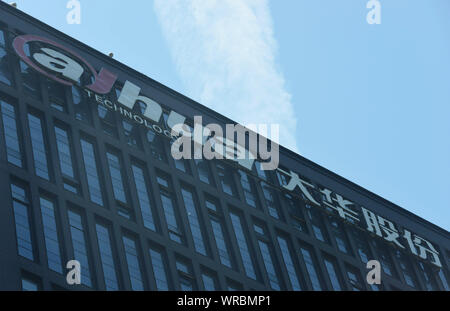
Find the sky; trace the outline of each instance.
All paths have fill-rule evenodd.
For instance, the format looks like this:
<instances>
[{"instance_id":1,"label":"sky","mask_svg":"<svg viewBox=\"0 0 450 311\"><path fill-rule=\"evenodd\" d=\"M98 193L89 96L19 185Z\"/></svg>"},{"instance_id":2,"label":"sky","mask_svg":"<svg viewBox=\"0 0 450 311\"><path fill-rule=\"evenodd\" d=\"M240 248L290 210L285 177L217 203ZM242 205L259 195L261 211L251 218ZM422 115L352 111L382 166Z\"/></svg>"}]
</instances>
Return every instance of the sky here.
<instances>
[{"instance_id":1,"label":"sky","mask_svg":"<svg viewBox=\"0 0 450 311\"><path fill-rule=\"evenodd\" d=\"M81 24L67 24L67 0L17 0L19 9L104 53L113 52L116 59L169 87L243 124L256 123L280 123L280 144L445 229L450 230L450 20L450 0L381 0L381 25L369 25L366 20L368 0L152 0L140 1L81 0Z\"/></svg>"}]
</instances>

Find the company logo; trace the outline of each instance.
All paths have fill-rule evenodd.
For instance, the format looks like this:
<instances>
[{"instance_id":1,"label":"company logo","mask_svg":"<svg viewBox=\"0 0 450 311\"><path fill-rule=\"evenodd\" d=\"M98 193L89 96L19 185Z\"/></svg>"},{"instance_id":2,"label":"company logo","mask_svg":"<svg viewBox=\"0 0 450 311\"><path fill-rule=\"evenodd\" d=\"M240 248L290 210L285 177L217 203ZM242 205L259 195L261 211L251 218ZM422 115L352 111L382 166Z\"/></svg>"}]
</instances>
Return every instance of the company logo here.
<instances>
[{"instance_id":1,"label":"company logo","mask_svg":"<svg viewBox=\"0 0 450 311\"><path fill-rule=\"evenodd\" d=\"M95 82L85 87L99 94L106 94L110 92L118 76L105 69L101 69L99 73L85 60L75 52L68 49L58 43L42 37L31 35L24 35L15 38L13 42L13 48L22 60L31 67L43 75L55 81L65 85L70 86L80 81L81 76L85 73L85 67L92 76ZM29 57L25 51L25 45L33 42L43 44L51 47L41 47L39 52L32 55L34 61ZM53 73L48 72L49 68ZM55 46L58 50L54 50ZM80 63L84 65L83 67Z\"/></svg>"},{"instance_id":2,"label":"company logo","mask_svg":"<svg viewBox=\"0 0 450 311\"><path fill-rule=\"evenodd\" d=\"M86 60L75 52L54 41L34 35L24 35L15 38L13 45L15 51L24 62L43 75L55 81L68 86L72 86L86 80L93 81L90 85L84 87L89 98L93 98L99 103L112 110L120 111L122 115L127 116L138 123L148 125L147 119L159 124L163 115L163 110L160 104L151 98L141 95L141 88L129 81L125 81L117 102L128 110L122 108L99 95L109 95L119 76L103 68L98 73ZM176 159L199 159L199 150L203 151L202 155L208 159L226 159L234 161L246 168L251 170L257 156L265 162L260 164L263 170L273 170L277 168L279 163L279 147L277 143L278 139L278 125L271 125L271 133L275 138L275 142L268 143L268 139L264 136L255 134L241 126L234 125L226 125L231 132L224 136L221 125L215 124L208 124L204 129L201 125L201 135L196 130L200 125L196 123L193 131L186 123L186 117L172 110L165 121L171 132L163 134L178 141L171 150L172 156ZM144 104L145 108L142 112L142 117L131 113L137 103ZM194 141L195 150L193 155L189 144L187 140ZM245 135L249 137L248 141L249 148L245 148L246 142ZM186 147L183 151L176 147ZM36 51L32 53L26 53L31 50ZM238 141L234 139L236 133Z\"/></svg>"}]
</instances>

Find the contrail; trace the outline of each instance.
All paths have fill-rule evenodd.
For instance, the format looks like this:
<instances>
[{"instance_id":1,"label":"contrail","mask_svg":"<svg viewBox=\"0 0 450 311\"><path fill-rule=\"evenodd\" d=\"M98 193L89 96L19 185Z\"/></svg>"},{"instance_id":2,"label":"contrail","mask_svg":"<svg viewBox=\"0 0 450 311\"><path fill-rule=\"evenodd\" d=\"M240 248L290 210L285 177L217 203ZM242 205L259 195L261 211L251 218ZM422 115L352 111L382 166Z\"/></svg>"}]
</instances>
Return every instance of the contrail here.
<instances>
[{"instance_id":1,"label":"contrail","mask_svg":"<svg viewBox=\"0 0 450 311\"><path fill-rule=\"evenodd\" d=\"M296 120L290 94L286 90L283 76L277 69L275 58L277 46L273 33L273 24L267 0L154 0L154 8L178 71L190 97L228 117L244 125L264 123L280 125L280 144L296 152Z\"/></svg>"}]
</instances>

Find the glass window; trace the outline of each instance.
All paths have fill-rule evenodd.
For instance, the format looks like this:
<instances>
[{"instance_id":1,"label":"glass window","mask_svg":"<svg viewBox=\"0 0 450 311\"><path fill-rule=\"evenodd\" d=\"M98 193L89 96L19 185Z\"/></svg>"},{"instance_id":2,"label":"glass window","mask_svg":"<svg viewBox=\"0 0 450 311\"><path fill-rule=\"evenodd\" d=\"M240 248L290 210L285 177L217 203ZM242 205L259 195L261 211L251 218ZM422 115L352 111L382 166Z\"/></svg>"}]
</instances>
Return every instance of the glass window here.
<instances>
[{"instance_id":1,"label":"glass window","mask_svg":"<svg viewBox=\"0 0 450 311\"><path fill-rule=\"evenodd\" d=\"M288 193L284 193L283 196L284 201L288 207L288 210L290 214L290 222L293 227L297 230L304 233L308 233L308 231L305 219L302 210L303 206L301 200L295 197Z\"/></svg>"},{"instance_id":2,"label":"glass window","mask_svg":"<svg viewBox=\"0 0 450 311\"><path fill-rule=\"evenodd\" d=\"M263 236L265 235L265 231L263 227L264 226L257 225L259 224L254 224L253 227L255 232Z\"/></svg>"},{"instance_id":3,"label":"glass window","mask_svg":"<svg viewBox=\"0 0 450 311\"><path fill-rule=\"evenodd\" d=\"M192 273L192 269L191 265L186 262L188 261L177 259L176 266L177 267L180 286L181 291L192 291L196 289L194 278Z\"/></svg>"},{"instance_id":4,"label":"glass window","mask_svg":"<svg viewBox=\"0 0 450 311\"><path fill-rule=\"evenodd\" d=\"M395 252L395 256L398 262L403 275L405 281L407 285L408 285L415 288L417 285L417 281L411 264L408 258L403 253L398 250Z\"/></svg>"},{"instance_id":5,"label":"glass window","mask_svg":"<svg viewBox=\"0 0 450 311\"><path fill-rule=\"evenodd\" d=\"M365 234L364 233L353 228L352 228L350 232L351 232L353 240L354 240L357 251L357 252L362 263L366 264L369 260L373 259L373 256L368 245Z\"/></svg>"},{"instance_id":6,"label":"glass window","mask_svg":"<svg viewBox=\"0 0 450 311\"><path fill-rule=\"evenodd\" d=\"M251 255L249 249L247 239L244 233L243 227L241 222L241 218L237 215L231 212L230 216L235 235L237 243L239 248L245 271L246 275L250 278L256 280L256 275Z\"/></svg>"},{"instance_id":7,"label":"glass window","mask_svg":"<svg viewBox=\"0 0 450 311\"><path fill-rule=\"evenodd\" d=\"M149 129L148 128L146 138L147 136L147 141L149 144L151 154L154 159L167 163L167 159L163 138L161 135L156 134L153 130Z\"/></svg>"},{"instance_id":8,"label":"glass window","mask_svg":"<svg viewBox=\"0 0 450 311\"><path fill-rule=\"evenodd\" d=\"M261 165L261 163L259 162L255 162L255 166L256 170L258 176L265 181L268 181L268 175L266 171L262 170Z\"/></svg>"},{"instance_id":9,"label":"glass window","mask_svg":"<svg viewBox=\"0 0 450 311\"><path fill-rule=\"evenodd\" d=\"M444 272L442 268L441 268L438 274L439 278L440 279L443 286L446 291L450 291L449 282L448 284L447 279Z\"/></svg>"},{"instance_id":10,"label":"glass window","mask_svg":"<svg viewBox=\"0 0 450 311\"><path fill-rule=\"evenodd\" d=\"M209 166L208 161L200 159L196 159L195 162L196 166L200 181L201 181L207 184L211 184L211 180L212 180Z\"/></svg>"},{"instance_id":11,"label":"glass window","mask_svg":"<svg viewBox=\"0 0 450 311\"><path fill-rule=\"evenodd\" d=\"M142 150L142 144L140 135L139 126L125 120L122 120L122 123L123 131L127 144L132 147Z\"/></svg>"},{"instance_id":12,"label":"glass window","mask_svg":"<svg viewBox=\"0 0 450 311\"><path fill-rule=\"evenodd\" d=\"M279 206L279 204L278 199L275 192L273 188L266 183L261 181L261 185L266 204L267 207L270 215L271 216L276 219L280 219Z\"/></svg>"},{"instance_id":13,"label":"glass window","mask_svg":"<svg viewBox=\"0 0 450 311\"><path fill-rule=\"evenodd\" d=\"M246 203L252 207L257 208L258 206L258 198L257 191L255 183L251 176L248 175L248 174L241 170L238 171L240 178L240 182L244 192L244 195Z\"/></svg>"},{"instance_id":14,"label":"glass window","mask_svg":"<svg viewBox=\"0 0 450 311\"><path fill-rule=\"evenodd\" d=\"M150 247L149 252L150 256L157 288L160 291L167 291L169 290L169 286L167 274L166 266L165 262L167 262L164 257L162 253L158 250L151 248Z\"/></svg>"},{"instance_id":15,"label":"glass window","mask_svg":"<svg viewBox=\"0 0 450 311\"><path fill-rule=\"evenodd\" d=\"M215 291L216 289L216 282L215 277L208 273L202 273L202 279L205 291Z\"/></svg>"},{"instance_id":16,"label":"glass window","mask_svg":"<svg viewBox=\"0 0 450 311\"><path fill-rule=\"evenodd\" d=\"M67 176L74 179L74 172L70 145L69 141L69 137L67 131L59 127L55 127L56 140L57 144L58 153L60 161L60 165L62 174Z\"/></svg>"},{"instance_id":17,"label":"glass window","mask_svg":"<svg viewBox=\"0 0 450 311\"><path fill-rule=\"evenodd\" d=\"M154 221L151 200L149 192L147 187L145 174L143 169L138 166L133 164L132 167L137 193L139 203L143 220L144 226L152 231L156 231L156 227Z\"/></svg>"},{"instance_id":18,"label":"glass window","mask_svg":"<svg viewBox=\"0 0 450 311\"><path fill-rule=\"evenodd\" d=\"M370 240L373 245L378 256L378 258L374 258L379 261L383 270L383 272L390 276L394 277L398 277L390 254L388 249L383 245L379 242L373 239L371 240Z\"/></svg>"},{"instance_id":19,"label":"glass window","mask_svg":"<svg viewBox=\"0 0 450 311\"><path fill-rule=\"evenodd\" d=\"M166 222L168 226L169 235L170 239L178 243L183 243L183 237L181 229L178 222L179 217L176 213L175 206L173 198L173 192L171 191L171 187L169 187L169 181L165 177L159 176L157 178L159 184L160 190L160 196L165 217Z\"/></svg>"},{"instance_id":20,"label":"glass window","mask_svg":"<svg viewBox=\"0 0 450 311\"><path fill-rule=\"evenodd\" d=\"M181 189L181 190L185 208L186 210L187 216L191 231L194 243L195 250L199 253L206 256L207 254L203 236L201 227L200 226L200 221L198 215L196 204L194 201L194 197L192 192L184 188Z\"/></svg>"},{"instance_id":21,"label":"glass window","mask_svg":"<svg viewBox=\"0 0 450 311\"><path fill-rule=\"evenodd\" d=\"M98 173L96 159L95 155L94 146L86 140L82 139L81 142L81 146L85 168L85 172L87 177L87 181L89 190L90 200L98 205L103 206L103 201L101 188Z\"/></svg>"},{"instance_id":22,"label":"glass window","mask_svg":"<svg viewBox=\"0 0 450 311\"><path fill-rule=\"evenodd\" d=\"M86 243L87 238L86 234L87 234L84 228L83 220L81 215L73 210L69 210L68 213L70 229L72 241L73 251L75 260L79 261L82 268L81 271L81 283L89 287L93 286L92 285L89 262L88 247Z\"/></svg>"},{"instance_id":23,"label":"glass window","mask_svg":"<svg viewBox=\"0 0 450 311\"><path fill-rule=\"evenodd\" d=\"M185 159L175 160L174 158L174 163L176 168L181 171L187 174L189 174L191 173L190 168L189 161Z\"/></svg>"},{"instance_id":24,"label":"glass window","mask_svg":"<svg viewBox=\"0 0 450 311\"><path fill-rule=\"evenodd\" d=\"M4 47L2 48L6 47L6 41L5 32L2 30L0 30L0 47Z\"/></svg>"},{"instance_id":25,"label":"glass window","mask_svg":"<svg viewBox=\"0 0 450 311\"><path fill-rule=\"evenodd\" d=\"M363 283L359 270L356 268L352 268L354 267L347 266L347 275L350 285L352 291L360 291L365 289Z\"/></svg>"},{"instance_id":26,"label":"glass window","mask_svg":"<svg viewBox=\"0 0 450 311\"><path fill-rule=\"evenodd\" d=\"M106 291L117 291L119 288L116 271L115 258L111 246L111 241L109 228L105 226L97 223L96 226L97 238L99 249L100 256L103 272L104 281L106 286Z\"/></svg>"},{"instance_id":27,"label":"glass window","mask_svg":"<svg viewBox=\"0 0 450 311\"><path fill-rule=\"evenodd\" d=\"M48 94L48 99L51 107L57 110L62 112L66 112L67 108L66 107L65 87L61 84L52 80L46 78L46 82Z\"/></svg>"},{"instance_id":28,"label":"glass window","mask_svg":"<svg viewBox=\"0 0 450 311\"><path fill-rule=\"evenodd\" d=\"M1 30L0 31L0 82L5 84L11 87L13 79L10 64L10 60L6 47L5 33Z\"/></svg>"},{"instance_id":29,"label":"glass window","mask_svg":"<svg viewBox=\"0 0 450 311\"><path fill-rule=\"evenodd\" d=\"M351 254L350 248L346 234L344 229L341 223L337 222L339 221L333 217L329 216L330 225L332 233L336 242L337 249L341 252L347 254Z\"/></svg>"},{"instance_id":30,"label":"glass window","mask_svg":"<svg viewBox=\"0 0 450 311\"><path fill-rule=\"evenodd\" d=\"M270 285L273 290L280 290L280 281L279 281L271 254L272 253L268 244L269 243L263 242L265 241L258 240L258 242L261 253L266 270L269 280Z\"/></svg>"},{"instance_id":31,"label":"glass window","mask_svg":"<svg viewBox=\"0 0 450 311\"><path fill-rule=\"evenodd\" d=\"M135 240L127 237L123 235L123 241L128 269L130 279L131 283L131 287L133 291L143 291L144 287L141 270L139 262L138 253L138 249L137 249Z\"/></svg>"},{"instance_id":32,"label":"glass window","mask_svg":"<svg viewBox=\"0 0 450 311\"><path fill-rule=\"evenodd\" d=\"M320 241L327 243L328 241L328 236L327 236L321 213L315 208L308 204L305 205L307 213L307 214L311 222L311 224L315 238L319 240Z\"/></svg>"},{"instance_id":33,"label":"glass window","mask_svg":"<svg viewBox=\"0 0 450 311\"><path fill-rule=\"evenodd\" d=\"M55 131L57 147L60 167L63 178L64 186L65 189L76 194L79 192L79 187L78 182L75 175L74 163L72 155L72 148L70 139L68 131L59 126L55 126Z\"/></svg>"},{"instance_id":34,"label":"glass window","mask_svg":"<svg viewBox=\"0 0 450 311\"><path fill-rule=\"evenodd\" d=\"M31 280L27 278L22 278L21 282L22 284L22 291L38 291L39 289L39 284L35 281Z\"/></svg>"},{"instance_id":35,"label":"glass window","mask_svg":"<svg viewBox=\"0 0 450 311\"><path fill-rule=\"evenodd\" d=\"M278 242L286 268L292 288L292 290L297 291L301 291L302 289L300 283L299 278L297 274L288 244L287 240L279 236L277 238Z\"/></svg>"},{"instance_id":36,"label":"glass window","mask_svg":"<svg viewBox=\"0 0 450 311\"><path fill-rule=\"evenodd\" d=\"M22 61L20 61L20 67L22 82L22 89L23 93L38 100L41 99L41 92L40 87L39 76L35 70ZM28 50L27 45L25 48L26 52Z\"/></svg>"},{"instance_id":37,"label":"glass window","mask_svg":"<svg viewBox=\"0 0 450 311\"><path fill-rule=\"evenodd\" d=\"M56 212L55 207L53 201L45 198L41 196L40 203L41 211L45 241L46 250L47 250L48 267L52 270L59 273L63 274L63 269L62 265L58 231L56 219Z\"/></svg>"},{"instance_id":38,"label":"glass window","mask_svg":"<svg viewBox=\"0 0 450 311\"><path fill-rule=\"evenodd\" d=\"M322 289L321 283L317 268L312 254L309 249L303 248L302 246L301 251L301 253L303 257L304 262L306 266L307 271L314 291L321 291Z\"/></svg>"},{"instance_id":39,"label":"glass window","mask_svg":"<svg viewBox=\"0 0 450 311\"><path fill-rule=\"evenodd\" d=\"M430 267L422 262L419 261L418 264L419 268L423 275L425 282L426 289L429 291L435 291L439 290L436 280L432 271Z\"/></svg>"},{"instance_id":40,"label":"glass window","mask_svg":"<svg viewBox=\"0 0 450 311\"><path fill-rule=\"evenodd\" d=\"M231 280L227 280L227 290L230 291L242 291L243 289L243 285L236 282Z\"/></svg>"},{"instance_id":41,"label":"glass window","mask_svg":"<svg viewBox=\"0 0 450 311\"><path fill-rule=\"evenodd\" d=\"M208 209L208 214L212 229L214 237L215 242L219 253L219 258L221 263L227 267L232 268L232 263L230 255L230 249L228 239L224 230L223 221L220 211L218 207L215 203L210 200L206 200L206 206Z\"/></svg>"},{"instance_id":42,"label":"glass window","mask_svg":"<svg viewBox=\"0 0 450 311\"><path fill-rule=\"evenodd\" d=\"M331 259L324 259L325 268L326 268L329 278L331 282L332 288L335 291L341 291L342 289L337 265L335 261Z\"/></svg>"},{"instance_id":43,"label":"glass window","mask_svg":"<svg viewBox=\"0 0 450 311\"><path fill-rule=\"evenodd\" d=\"M115 137L117 137L117 132L116 119L115 115L113 111L111 111L105 107L103 105L99 104L97 110L103 132L108 135Z\"/></svg>"},{"instance_id":44,"label":"glass window","mask_svg":"<svg viewBox=\"0 0 450 311\"><path fill-rule=\"evenodd\" d=\"M90 107L87 101L87 100L86 96L82 90L75 86L72 86L72 96L73 106L75 117L78 120L86 123L91 124L91 116Z\"/></svg>"},{"instance_id":45,"label":"glass window","mask_svg":"<svg viewBox=\"0 0 450 311\"><path fill-rule=\"evenodd\" d=\"M216 165L220 183L222 188L223 192L228 194L232 196L236 193L233 182L233 171L231 167L225 166L225 165L218 162L216 162Z\"/></svg>"},{"instance_id":46,"label":"glass window","mask_svg":"<svg viewBox=\"0 0 450 311\"><path fill-rule=\"evenodd\" d=\"M114 195L115 199L121 202L126 204L127 200L126 198L125 187L123 181L121 165L121 161L117 155L109 152L107 152L107 157L111 179L113 190Z\"/></svg>"},{"instance_id":47,"label":"glass window","mask_svg":"<svg viewBox=\"0 0 450 311\"><path fill-rule=\"evenodd\" d=\"M19 137L18 127L16 119L16 112L14 106L0 99L0 107L2 118L3 128L6 147L7 157L8 162L19 167L23 167L23 159Z\"/></svg>"},{"instance_id":48,"label":"glass window","mask_svg":"<svg viewBox=\"0 0 450 311\"><path fill-rule=\"evenodd\" d=\"M46 145L44 139L44 135L42 123L41 119L31 114L28 114L28 120L31 139L31 143L33 151L33 155L36 175L46 180L50 180L48 165L48 157L47 153L49 149Z\"/></svg>"},{"instance_id":49,"label":"glass window","mask_svg":"<svg viewBox=\"0 0 450 311\"><path fill-rule=\"evenodd\" d=\"M209 216L216 244L219 254L220 262L224 265L230 268L232 268L232 264L229 251L229 247L227 241L225 240L224 229L223 225L222 224L222 220L218 217L214 215L210 214Z\"/></svg>"},{"instance_id":50,"label":"glass window","mask_svg":"<svg viewBox=\"0 0 450 311\"><path fill-rule=\"evenodd\" d=\"M11 190L13 202L13 208L16 232L18 251L19 255L28 259L32 261L34 260L34 251L32 237L29 214L30 207L29 206L29 202L28 193L26 189L20 186L15 184L11 184Z\"/></svg>"}]
</instances>

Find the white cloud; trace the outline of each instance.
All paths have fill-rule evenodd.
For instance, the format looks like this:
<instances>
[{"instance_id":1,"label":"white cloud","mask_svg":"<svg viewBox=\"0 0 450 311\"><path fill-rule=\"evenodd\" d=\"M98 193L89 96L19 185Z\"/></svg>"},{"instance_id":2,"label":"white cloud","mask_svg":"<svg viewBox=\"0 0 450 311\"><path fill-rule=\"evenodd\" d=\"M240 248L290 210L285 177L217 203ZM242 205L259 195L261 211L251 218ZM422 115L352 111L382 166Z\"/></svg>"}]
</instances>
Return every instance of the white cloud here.
<instances>
[{"instance_id":1,"label":"white cloud","mask_svg":"<svg viewBox=\"0 0 450 311\"><path fill-rule=\"evenodd\" d=\"M274 38L272 21L267 0L154 0L154 7L170 49L178 71L190 97L243 125L255 123L277 123L280 127L280 143L284 146L296 151L296 120L290 94L285 89L283 76L277 69L275 58L276 50L276 42Z\"/></svg>"}]
</instances>

